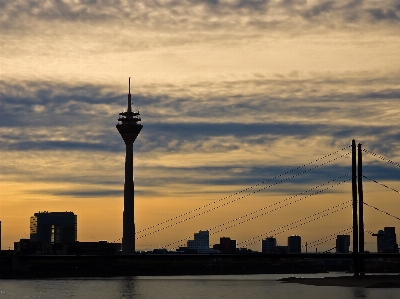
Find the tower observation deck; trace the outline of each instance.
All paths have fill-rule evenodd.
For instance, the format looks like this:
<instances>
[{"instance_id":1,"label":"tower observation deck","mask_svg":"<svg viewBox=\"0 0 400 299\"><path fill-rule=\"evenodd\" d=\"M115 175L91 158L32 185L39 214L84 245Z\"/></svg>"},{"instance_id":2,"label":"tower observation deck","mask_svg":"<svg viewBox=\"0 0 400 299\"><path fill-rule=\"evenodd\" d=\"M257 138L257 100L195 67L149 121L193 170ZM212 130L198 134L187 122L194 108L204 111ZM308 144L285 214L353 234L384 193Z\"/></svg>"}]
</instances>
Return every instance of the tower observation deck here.
<instances>
[{"instance_id":1,"label":"tower observation deck","mask_svg":"<svg viewBox=\"0 0 400 299\"><path fill-rule=\"evenodd\" d=\"M130 77L129 80L128 107L126 112L119 113L118 124L115 126L123 139L126 146L125 172L124 195L123 227L122 248L122 254L131 254L135 253L135 235L134 212L134 190L133 167L133 144L140 132L143 126L139 123L141 120L139 112L132 111L131 105L130 82Z\"/></svg>"}]
</instances>

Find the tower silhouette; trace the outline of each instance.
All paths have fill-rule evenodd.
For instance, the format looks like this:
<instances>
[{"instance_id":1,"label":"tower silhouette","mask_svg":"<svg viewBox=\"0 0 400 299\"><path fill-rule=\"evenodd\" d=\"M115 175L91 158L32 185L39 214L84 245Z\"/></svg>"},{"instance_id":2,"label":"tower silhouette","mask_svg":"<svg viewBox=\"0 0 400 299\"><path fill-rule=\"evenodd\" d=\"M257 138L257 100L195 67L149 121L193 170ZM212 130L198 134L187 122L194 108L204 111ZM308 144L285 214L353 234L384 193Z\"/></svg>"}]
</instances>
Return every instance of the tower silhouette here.
<instances>
[{"instance_id":1,"label":"tower silhouette","mask_svg":"<svg viewBox=\"0 0 400 299\"><path fill-rule=\"evenodd\" d=\"M122 247L122 254L131 254L135 253L135 235L134 212L134 190L133 167L133 144L141 130L143 126L139 123L141 120L139 112L132 111L131 105L130 82L130 77L129 80L128 107L126 112L119 113L120 116L118 120L119 122L116 127L124 141L126 146L125 172L124 195L123 228Z\"/></svg>"}]
</instances>

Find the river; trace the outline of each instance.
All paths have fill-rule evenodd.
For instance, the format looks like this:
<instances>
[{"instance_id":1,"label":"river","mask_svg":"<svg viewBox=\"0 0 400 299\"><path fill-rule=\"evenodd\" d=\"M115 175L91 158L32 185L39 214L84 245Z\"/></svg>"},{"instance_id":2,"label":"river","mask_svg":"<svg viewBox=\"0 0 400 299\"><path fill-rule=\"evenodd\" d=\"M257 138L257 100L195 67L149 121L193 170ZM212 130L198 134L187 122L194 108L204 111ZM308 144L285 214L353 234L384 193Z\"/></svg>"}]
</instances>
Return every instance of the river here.
<instances>
[{"instance_id":1,"label":"river","mask_svg":"<svg viewBox=\"0 0 400 299\"><path fill-rule=\"evenodd\" d=\"M344 287L321 287L289 283L278 282L277 279L289 276L285 275L260 274L256 275L182 276L150 276L103 278L55 279L11 280L0 280L0 298L14 299L27 298L105 298L110 299L123 298L146 299L184 299L215 298L253 298L308 299L312 298L335 299L377 298L396 299L400 298L400 289L375 289ZM344 275L343 273L313 274L295 275L299 277L318 277Z\"/></svg>"}]
</instances>

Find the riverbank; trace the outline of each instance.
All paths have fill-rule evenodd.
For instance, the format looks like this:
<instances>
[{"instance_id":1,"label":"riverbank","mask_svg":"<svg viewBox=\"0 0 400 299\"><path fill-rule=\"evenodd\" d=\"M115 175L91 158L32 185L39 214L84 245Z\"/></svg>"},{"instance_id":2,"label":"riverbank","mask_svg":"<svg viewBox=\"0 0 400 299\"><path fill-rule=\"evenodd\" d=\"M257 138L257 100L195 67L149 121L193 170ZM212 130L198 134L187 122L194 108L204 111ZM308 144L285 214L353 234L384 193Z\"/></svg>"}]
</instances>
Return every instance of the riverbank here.
<instances>
[{"instance_id":1,"label":"riverbank","mask_svg":"<svg viewBox=\"0 0 400 299\"><path fill-rule=\"evenodd\" d=\"M148 276L203 275L261 274L287 274L298 275L306 273L342 272L351 271L352 259L348 256L329 254L320 254L316 257L309 254L288 255L281 256L277 254L217 254L213 255L189 254L151 254L82 256L84 255L48 255L24 255L12 254L0 256L0 279L28 278L85 277ZM386 259L373 259L365 261L365 268L368 273L380 273L385 270L394 273L400 273L400 264L396 257Z\"/></svg>"},{"instance_id":2,"label":"riverbank","mask_svg":"<svg viewBox=\"0 0 400 299\"><path fill-rule=\"evenodd\" d=\"M76 277L106 277L129 276L164 276L187 275L218 275L241 274L267 274L288 273L298 274L327 272L317 261L311 261L307 259L292 259L288 260L275 257L260 255L204 255L162 254L160 255L135 255L87 256L42 256L38 255L22 256L17 255L0 257L0 278L18 279ZM342 272L342 269L335 269Z\"/></svg>"},{"instance_id":3,"label":"riverbank","mask_svg":"<svg viewBox=\"0 0 400 299\"><path fill-rule=\"evenodd\" d=\"M277 280L286 283L296 283L308 285L321 286L330 286L353 287L376 288L400 288L400 275L399 274L395 275L372 275L360 276L356 277L352 276L327 277L319 278L312 278L292 277L284 278Z\"/></svg>"}]
</instances>

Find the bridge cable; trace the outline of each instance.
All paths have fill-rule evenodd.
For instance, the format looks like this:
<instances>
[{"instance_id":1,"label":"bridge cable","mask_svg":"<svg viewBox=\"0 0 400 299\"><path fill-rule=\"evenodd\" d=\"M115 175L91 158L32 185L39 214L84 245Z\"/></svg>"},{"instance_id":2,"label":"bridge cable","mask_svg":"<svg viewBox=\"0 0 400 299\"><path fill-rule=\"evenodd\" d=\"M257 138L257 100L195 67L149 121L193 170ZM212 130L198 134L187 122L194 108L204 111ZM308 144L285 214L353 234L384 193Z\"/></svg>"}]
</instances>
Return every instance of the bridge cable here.
<instances>
[{"instance_id":1,"label":"bridge cable","mask_svg":"<svg viewBox=\"0 0 400 299\"><path fill-rule=\"evenodd\" d=\"M370 178L364 175L363 176L363 177L382 186L393 191L397 193L400 193L400 191L399 191L395 189L380 182Z\"/></svg>"},{"instance_id":2,"label":"bridge cable","mask_svg":"<svg viewBox=\"0 0 400 299\"><path fill-rule=\"evenodd\" d=\"M291 176L257 190L222 204L184 219L178 221L167 226L163 227L159 229L136 238L136 239L140 239L159 232L171 227L205 214L247 197L287 181L293 178L315 169L325 165L346 156L350 154L350 151L340 156L308 169L300 173ZM135 233L138 234L166 223L199 210L206 207L238 194L274 179L294 171L292 170L282 174L275 177L246 189L243 190L224 198L213 202L180 215L170 219L148 228L142 230ZM309 163L295 169L293 170L299 169L314 162ZM317 161L322 158L315 160ZM326 156L333 155L330 154Z\"/></svg>"},{"instance_id":3,"label":"bridge cable","mask_svg":"<svg viewBox=\"0 0 400 299\"><path fill-rule=\"evenodd\" d=\"M334 249L336 249L336 246L332 248L324 251L321 253L328 253L332 251Z\"/></svg>"},{"instance_id":4,"label":"bridge cable","mask_svg":"<svg viewBox=\"0 0 400 299\"><path fill-rule=\"evenodd\" d=\"M189 211L154 225L136 232L136 234L143 232L156 227L174 220L192 213L209 206L217 203L221 201L242 193L273 180L283 176L299 169L303 168L316 162L331 156L352 146L350 145L334 152L307 163L276 176L242 190L225 197L210 203ZM334 160L328 161L328 163L333 161L337 159L332 159ZM340 158L346 155L343 155L338 158ZM321 164L320 166L324 165L325 164Z\"/></svg>"},{"instance_id":5,"label":"bridge cable","mask_svg":"<svg viewBox=\"0 0 400 299\"><path fill-rule=\"evenodd\" d=\"M400 220L400 218L391 214L380 209L365 202L364 201L364 205L368 206L376 210L385 214L394 218L398 220Z\"/></svg>"},{"instance_id":6,"label":"bridge cable","mask_svg":"<svg viewBox=\"0 0 400 299\"><path fill-rule=\"evenodd\" d=\"M375 153L366 149L362 149L362 151L380 159L385 162L389 163L400 168L400 163L398 163L386 158L383 156Z\"/></svg>"},{"instance_id":7,"label":"bridge cable","mask_svg":"<svg viewBox=\"0 0 400 299\"><path fill-rule=\"evenodd\" d=\"M298 220L286 225L255 237L249 239L238 243L238 245L245 243L244 246L247 246L253 244L258 241L259 238L263 236L274 232L276 236L277 235L278 235L289 230L296 228L303 225L314 221L320 219L324 217L340 211L351 206L353 204L349 204L349 203L353 200L348 201L340 204L336 206L332 207L320 212L314 214L303 219ZM341 208L337 210L331 211L331 212L316 218L307 221L303 223L300 222L319 215L323 213L334 209L339 207L344 204L348 204L347 206ZM170 247L170 246L183 241L190 239L190 237L178 241L170 244L164 247L165 248ZM293 227L289 227L291 226L298 223L300 223L300 224ZM253 242L249 243L246 242L253 240L255 240ZM213 233L209 235L212 235L219 232L215 232ZM279 232L277 231L282 230Z\"/></svg>"},{"instance_id":8,"label":"bridge cable","mask_svg":"<svg viewBox=\"0 0 400 299\"><path fill-rule=\"evenodd\" d=\"M372 235L376 234L374 233L373 232L366 229L363 230L371 235Z\"/></svg>"},{"instance_id":9,"label":"bridge cable","mask_svg":"<svg viewBox=\"0 0 400 299\"><path fill-rule=\"evenodd\" d=\"M346 232L352 231L354 229L351 227L336 233L315 241L308 243L307 242L307 247L314 247L321 244L325 243L334 239L337 235L342 234ZM363 230L371 235L375 234L374 233L368 230L365 229ZM302 248L306 247L304 246L306 245L302 245ZM326 239L328 240L325 240Z\"/></svg>"},{"instance_id":10,"label":"bridge cable","mask_svg":"<svg viewBox=\"0 0 400 299\"><path fill-rule=\"evenodd\" d=\"M241 219L249 216L256 213L282 203L286 201L294 198L300 195L307 193L320 187L331 183L346 176L350 173L339 177L331 181L324 183L295 195L268 206L252 212L243 216L234 219L222 224L216 226L207 230L213 230L220 227L225 226L223 229L213 233L211 235L244 223L280 209L288 206L292 204L300 201L304 199L321 193L331 188L341 184L347 181L351 180L351 178L339 182L334 185L329 186L324 189L315 192L307 195L301 198L295 200L294 202L288 203L282 206L274 208L274 209L248 219L230 226L226 226L225 225ZM170 247L170 246L175 244L180 243L191 238L191 236L182 239L174 242L167 245L166 247Z\"/></svg>"},{"instance_id":11,"label":"bridge cable","mask_svg":"<svg viewBox=\"0 0 400 299\"><path fill-rule=\"evenodd\" d=\"M277 229L272 230L268 232L238 243L238 245L245 243L248 243L244 246L247 246L259 241L259 238L261 238L272 233L274 233L274 235L278 235L289 230L296 228L325 217L340 211L344 210L344 209L352 206L352 200L350 200L333 207L332 207L320 212L316 213L312 215L296 221L289 224L281 227ZM345 205L343 204L347 204L346 206L339 208L341 209L333 210L340 206ZM289 226L294 225L294 224L298 224L296 226L289 228ZM249 243L248 242L252 240L255 240ZM326 213L322 215L319 215L323 213ZM301 222L305 220L307 220L307 221L303 222ZM312 219L308 220L309 218L313 218ZM278 230L282 230L278 232L277 233ZM329 213L327 212L330 211Z\"/></svg>"},{"instance_id":12,"label":"bridge cable","mask_svg":"<svg viewBox=\"0 0 400 299\"><path fill-rule=\"evenodd\" d=\"M336 237L338 236L336 235L342 234L347 232L352 231L353 228L351 227L349 228L348 228L338 232L325 237L311 242L307 242L307 247L314 247L316 246L327 242L330 241ZM306 247L306 245L302 245L302 248Z\"/></svg>"},{"instance_id":13,"label":"bridge cable","mask_svg":"<svg viewBox=\"0 0 400 299\"><path fill-rule=\"evenodd\" d=\"M333 187L349 180L351 180L347 179L338 183L335 185L330 186L318 191L298 199L294 201L275 208L271 210L255 216L233 225L212 233L213 234L217 233L230 228L244 223L253 220L262 216L281 209L290 205L298 202L311 196L316 195L325 191L332 187ZM275 203L245 215L229 221L223 224L221 224L210 229L211 230L218 228L225 225L249 216L251 215L272 207L301 195L305 194L311 191L333 182L339 179L348 175L349 173L345 175L331 181L321 184L310 189Z\"/></svg>"}]
</instances>

